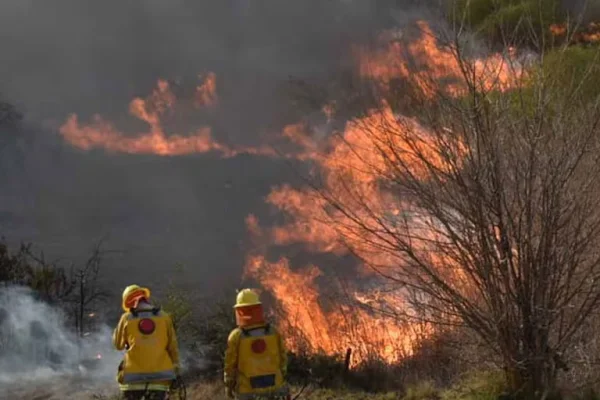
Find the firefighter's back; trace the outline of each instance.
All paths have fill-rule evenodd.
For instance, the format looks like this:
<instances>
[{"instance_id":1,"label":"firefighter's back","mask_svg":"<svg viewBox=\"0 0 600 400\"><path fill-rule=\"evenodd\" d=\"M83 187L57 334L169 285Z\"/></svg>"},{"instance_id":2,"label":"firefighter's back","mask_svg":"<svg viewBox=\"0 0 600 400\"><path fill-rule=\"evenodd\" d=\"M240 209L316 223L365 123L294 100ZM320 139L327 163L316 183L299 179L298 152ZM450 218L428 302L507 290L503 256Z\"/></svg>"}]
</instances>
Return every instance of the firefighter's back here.
<instances>
[{"instance_id":1,"label":"firefighter's back","mask_svg":"<svg viewBox=\"0 0 600 400\"><path fill-rule=\"evenodd\" d=\"M265 393L280 390L284 384L281 368L281 356L279 346L279 333L273 328L269 324L251 329L237 328L240 329L238 371L239 375L238 386L238 393L242 394L257 393Z\"/></svg>"}]
</instances>

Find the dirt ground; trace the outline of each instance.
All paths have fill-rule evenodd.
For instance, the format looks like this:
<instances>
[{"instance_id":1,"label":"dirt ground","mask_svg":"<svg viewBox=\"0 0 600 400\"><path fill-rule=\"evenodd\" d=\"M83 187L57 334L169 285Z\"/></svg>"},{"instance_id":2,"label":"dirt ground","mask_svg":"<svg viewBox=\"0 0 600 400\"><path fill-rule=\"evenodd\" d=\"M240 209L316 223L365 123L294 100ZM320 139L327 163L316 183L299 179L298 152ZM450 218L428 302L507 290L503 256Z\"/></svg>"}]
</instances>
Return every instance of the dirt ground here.
<instances>
[{"instance_id":1,"label":"dirt ground","mask_svg":"<svg viewBox=\"0 0 600 400\"><path fill-rule=\"evenodd\" d=\"M61 378L50 381L41 380L35 381L26 381L10 383L0 383L0 400L7 400L87 400L109 398L113 395L118 393L116 383L106 382L100 382L96 383L92 382L66 378Z\"/></svg>"}]
</instances>

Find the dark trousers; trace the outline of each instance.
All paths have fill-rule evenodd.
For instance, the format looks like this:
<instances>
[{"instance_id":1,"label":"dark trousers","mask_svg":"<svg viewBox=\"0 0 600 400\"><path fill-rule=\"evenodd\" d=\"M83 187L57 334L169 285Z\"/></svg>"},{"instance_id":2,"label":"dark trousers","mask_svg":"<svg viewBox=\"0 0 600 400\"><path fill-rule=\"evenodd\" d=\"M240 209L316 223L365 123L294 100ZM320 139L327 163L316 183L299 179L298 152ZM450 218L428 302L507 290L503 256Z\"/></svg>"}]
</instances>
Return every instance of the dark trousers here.
<instances>
[{"instance_id":1,"label":"dark trousers","mask_svg":"<svg viewBox=\"0 0 600 400\"><path fill-rule=\"evenodd\" d=\"M166 400L168 392L164 391L148 390L149 391L139 390L130 390L128 391L123 391L123 396L125 400L142 400L142 398L145 400ZM144 396L145 393L145 398Z\"/></svg>"}]
</instances>

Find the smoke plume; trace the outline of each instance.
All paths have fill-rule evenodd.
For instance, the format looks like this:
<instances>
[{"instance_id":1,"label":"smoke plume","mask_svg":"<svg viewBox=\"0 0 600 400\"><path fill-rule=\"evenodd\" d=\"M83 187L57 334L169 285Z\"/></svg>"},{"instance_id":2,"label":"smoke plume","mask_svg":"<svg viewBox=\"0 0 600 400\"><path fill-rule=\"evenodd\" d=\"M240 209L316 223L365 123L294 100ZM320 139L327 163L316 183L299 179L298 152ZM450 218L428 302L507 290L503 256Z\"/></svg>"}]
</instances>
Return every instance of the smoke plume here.
<instances>
[{"instance_id":1,"label":"smoke plume","mask_svg":"<svg viewBox=\"0 0 600 400\"><path fill-rule=\"evenodd\" d=\"M214 153L177 156L110 154L101 149L80 150L65 142L58 131L72 114L87 123L96 113L116 125L126 138L147 129L147 124L129 115L128 106L133 98L149 95L160 78L166 80L179 97L192 97L200 77L215 73L217 105L171 127L169 133L188 133L208 124L215 140L230 148L254 146L320 108L311 111L297 106L286 83L291 76L323 83L352 66L352 46L371 39L378 31L393 25L399 16L407 16L410 1L314 0L263 1L233 0L202 2L188 0L128 2L113 0L90 3L73 0L42 2L30 0L5 0L0 3L0 34L4 39L4 61L0 63L0 95L23 111L26 121L17 132L2 128L0 156L0 233L12 242L31 241L53 256L83 259L87 250L101 237L108 237L111 247L126 251L122 259L116 260L109 271L112 282L123 286L139 275L148 284L159 283L176 263L188 265L195 275L185 279L196 290L209 290L239 283L245 254L239 243L246 238L245 217L252 212L264 220L271 217L263 200L272 186L291 182L295 175L284 162L247 153L225 159Z\"/></svg>"},{"instance_id":2,"label":"smoke plume","mask_svg":"<svg viewBox=\"0 0 600 400\"><path fill-rule=\"evenodd\" d=\"M38 386L51 386L61 381L70 381L72 386L82 385L89 390L115 385L114 378L117 366L122 355L111 347L111 331L108 326L102 325L93 333L85 334L83 338L78 338L67 326L65 315L58 309L35 299L33 292L21 287L7 287L0 290L0 386L7 388L10 395L12 387L21 390Z\"/></svg>"}]
</instances>

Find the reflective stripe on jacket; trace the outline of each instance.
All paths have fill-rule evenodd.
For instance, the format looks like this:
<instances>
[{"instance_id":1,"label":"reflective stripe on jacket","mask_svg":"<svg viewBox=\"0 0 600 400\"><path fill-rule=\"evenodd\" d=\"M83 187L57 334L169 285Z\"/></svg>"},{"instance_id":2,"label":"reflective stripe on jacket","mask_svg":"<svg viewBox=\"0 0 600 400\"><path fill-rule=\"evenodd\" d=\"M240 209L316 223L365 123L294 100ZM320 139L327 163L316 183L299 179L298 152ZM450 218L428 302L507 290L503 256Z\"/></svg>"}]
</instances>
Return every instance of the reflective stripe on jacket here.
<instances>
[{"instance_id":1,"label":"reflective stripe on jacket","mask_svg":"<svg viewBox=\"0 0 600 400\"><path fill-rule=\"evenodd\" d=\"M162 384L150 383L152 384L144 383L131 383L129 384L120 384L118 388L122 391L146 391L144 390L153 391L170 391L170 385L166 384Z\"/></svg>"}]
</instances>

